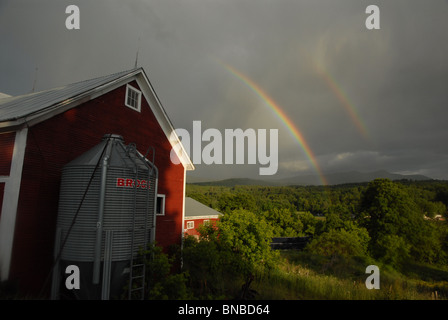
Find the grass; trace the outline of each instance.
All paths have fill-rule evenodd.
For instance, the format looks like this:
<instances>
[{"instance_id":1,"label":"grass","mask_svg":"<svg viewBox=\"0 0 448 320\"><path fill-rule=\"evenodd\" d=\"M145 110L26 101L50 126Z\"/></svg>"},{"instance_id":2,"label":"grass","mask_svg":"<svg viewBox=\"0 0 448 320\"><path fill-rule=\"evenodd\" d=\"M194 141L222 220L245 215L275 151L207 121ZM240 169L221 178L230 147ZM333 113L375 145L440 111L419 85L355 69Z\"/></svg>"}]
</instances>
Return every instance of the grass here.
<instances>
[{"instance_id":1,"label":"grass","mask_svg":"<svg viewBox=\"0 0 448 320\"><path fill-rule=\"evenodd\" d=\"M425 266L417 266L413 268L428 268L432 270L421 277L415 274L411 277L405 275L385 266L378 265L380 269L380 289L367 289L364 282L368 276L365 272L366 265L373 264L371 260L365 258L333 259L327 259L306 253L294 251L281 251L282 260L278 268L258 278L253 287L258 293L257 299L276 300L373 300L428 300L435 299L446 300L448 296L448 283L445 278L448 274L446 270ZM438 275L434 279L428 278L432 274Z\"/></svg>"}]
</instances>

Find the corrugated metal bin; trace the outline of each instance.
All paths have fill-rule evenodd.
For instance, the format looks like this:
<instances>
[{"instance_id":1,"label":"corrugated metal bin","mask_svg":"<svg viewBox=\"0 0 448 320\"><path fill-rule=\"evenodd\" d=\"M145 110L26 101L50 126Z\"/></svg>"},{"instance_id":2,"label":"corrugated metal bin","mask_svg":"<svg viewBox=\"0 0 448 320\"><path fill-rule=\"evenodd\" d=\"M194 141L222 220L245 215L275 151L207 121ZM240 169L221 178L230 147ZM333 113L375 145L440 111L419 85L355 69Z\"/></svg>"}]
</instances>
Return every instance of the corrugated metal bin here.
<instances>
[{"instance_id":1,"label":"corrugated metal bin","mask_svg":"<svg viewBox=\"0 0 448 320\"><path fill-rule=\"evenodd\" d=\"M102 142L66 165L63 169L61 181L55 252L55 257L59 263L54 273L53 281L52 298L59 298L65 294L78 299L98 299L121 298L123 288L132 271L132 262L139 250L155 239L157 182L158 173L155 165L139 152L133 144L125 145L122 136L109 134L104 136ZM81 277L81 288L66 291L63 279L65 268L69 265L79 266Z\"/></svg>"}]
</instances>

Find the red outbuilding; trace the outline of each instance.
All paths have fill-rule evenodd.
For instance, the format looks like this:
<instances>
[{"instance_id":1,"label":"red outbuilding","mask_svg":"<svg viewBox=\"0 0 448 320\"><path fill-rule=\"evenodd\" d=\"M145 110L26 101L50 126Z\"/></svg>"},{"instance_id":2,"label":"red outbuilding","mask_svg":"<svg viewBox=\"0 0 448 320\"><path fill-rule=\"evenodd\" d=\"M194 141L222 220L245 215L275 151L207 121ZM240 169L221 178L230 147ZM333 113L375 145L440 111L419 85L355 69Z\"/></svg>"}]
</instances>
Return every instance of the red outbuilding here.
<instances>
[{"instance_id":1,"label":"red outbuilding","mask_svg":"<svg viewBox=\"0 0 448 320\"><path fill-rule=\"evenodd\" d=\"M222 217L222 213L219 212L201 203L196 200L186 196L185 201L185 208L184 225L184 229L185 235L189 235L198 238L199 236L198 227L206 223L214 224Z\"/></svg>"},{"instance_id":2,"label":"red outbuilding","mask_svg":"<svg viewBox=\"0 0 448 320\"><path fill-rule=\"evenodd\" d=\"M151 147L154 152L154 164L158 170L156 230L155 239L164 249L174 244L181 244L184 228L186 170L195 170L177 135L143 68L137 68L132 70L80 82L40 92L0 99L0 269L1 281L8 281L17 286L21 294L36 295L44 291L48 297L55 244L55 237L62 169L67 164L100 143L104 135L111 134L122 137L126 144L133 143L141 154L145 155ZM170 160L174 156L178 164Z\"/></svg>"}]
</instances>

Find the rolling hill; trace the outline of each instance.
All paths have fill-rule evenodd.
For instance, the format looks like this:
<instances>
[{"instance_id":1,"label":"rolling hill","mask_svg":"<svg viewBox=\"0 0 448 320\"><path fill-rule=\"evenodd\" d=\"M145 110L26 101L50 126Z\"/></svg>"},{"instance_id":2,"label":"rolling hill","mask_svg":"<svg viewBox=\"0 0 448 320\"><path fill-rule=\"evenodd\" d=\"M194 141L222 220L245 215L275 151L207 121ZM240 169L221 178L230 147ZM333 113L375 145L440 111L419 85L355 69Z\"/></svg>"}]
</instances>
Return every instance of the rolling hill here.
<instances>
[{"instance_id":1,"label":"rolling hill","mask_svg":"<svg viewBox=\"0 0 448 320\"><path fill-rule=\"evenodd\" d=\"M321 184L317 176L313 175L298 175L287 178L281 179L267 179L263 180L246 178L233 178L215 181L191 182L189 181L187 176L187 183L199 185L210 185L231 187L237 185L248 185L271 186L307 185L317 185ZM392 180L415 180L413 181L434 180L423 175L404 175L390 172L383 170L370 172L362 172L354 171L335 173L325 175L329 185L333 185L351 183L362 183L371 181L377 178L386 178Z\"/></svg>"}]
</instances>

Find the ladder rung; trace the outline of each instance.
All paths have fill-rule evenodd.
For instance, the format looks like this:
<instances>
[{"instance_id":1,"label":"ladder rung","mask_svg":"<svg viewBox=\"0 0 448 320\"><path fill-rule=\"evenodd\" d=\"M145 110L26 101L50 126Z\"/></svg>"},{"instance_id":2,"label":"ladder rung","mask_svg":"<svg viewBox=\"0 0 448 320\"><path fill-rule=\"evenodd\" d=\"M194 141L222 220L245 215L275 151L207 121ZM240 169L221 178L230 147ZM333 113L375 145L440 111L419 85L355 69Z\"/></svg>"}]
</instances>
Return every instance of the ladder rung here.
<instances>
[{"instance_id":1,"label":"ladder rung","mask_svg":"<svg viewBox=\"0 0 448 320\"><path fill-rule=\"evenodd\" d=\"M129 287L130 285L131 289L129 291L129 299L139 299L140 295L142 300L145 295L145 273L146 265L144 257L134 257L137 248L134 242L143 239L144 241L144 248L148 247L147 246L147 218L146 211L144 214L140 215L134 210L133 219L133 224L129 231L133 232L132 233L131 253L130 262ZM132 288L133 283L140 287ZM144 227L140 225L144 221ZM137 291L138 293L134 293Z\"/></svg>"}]
</instances>

